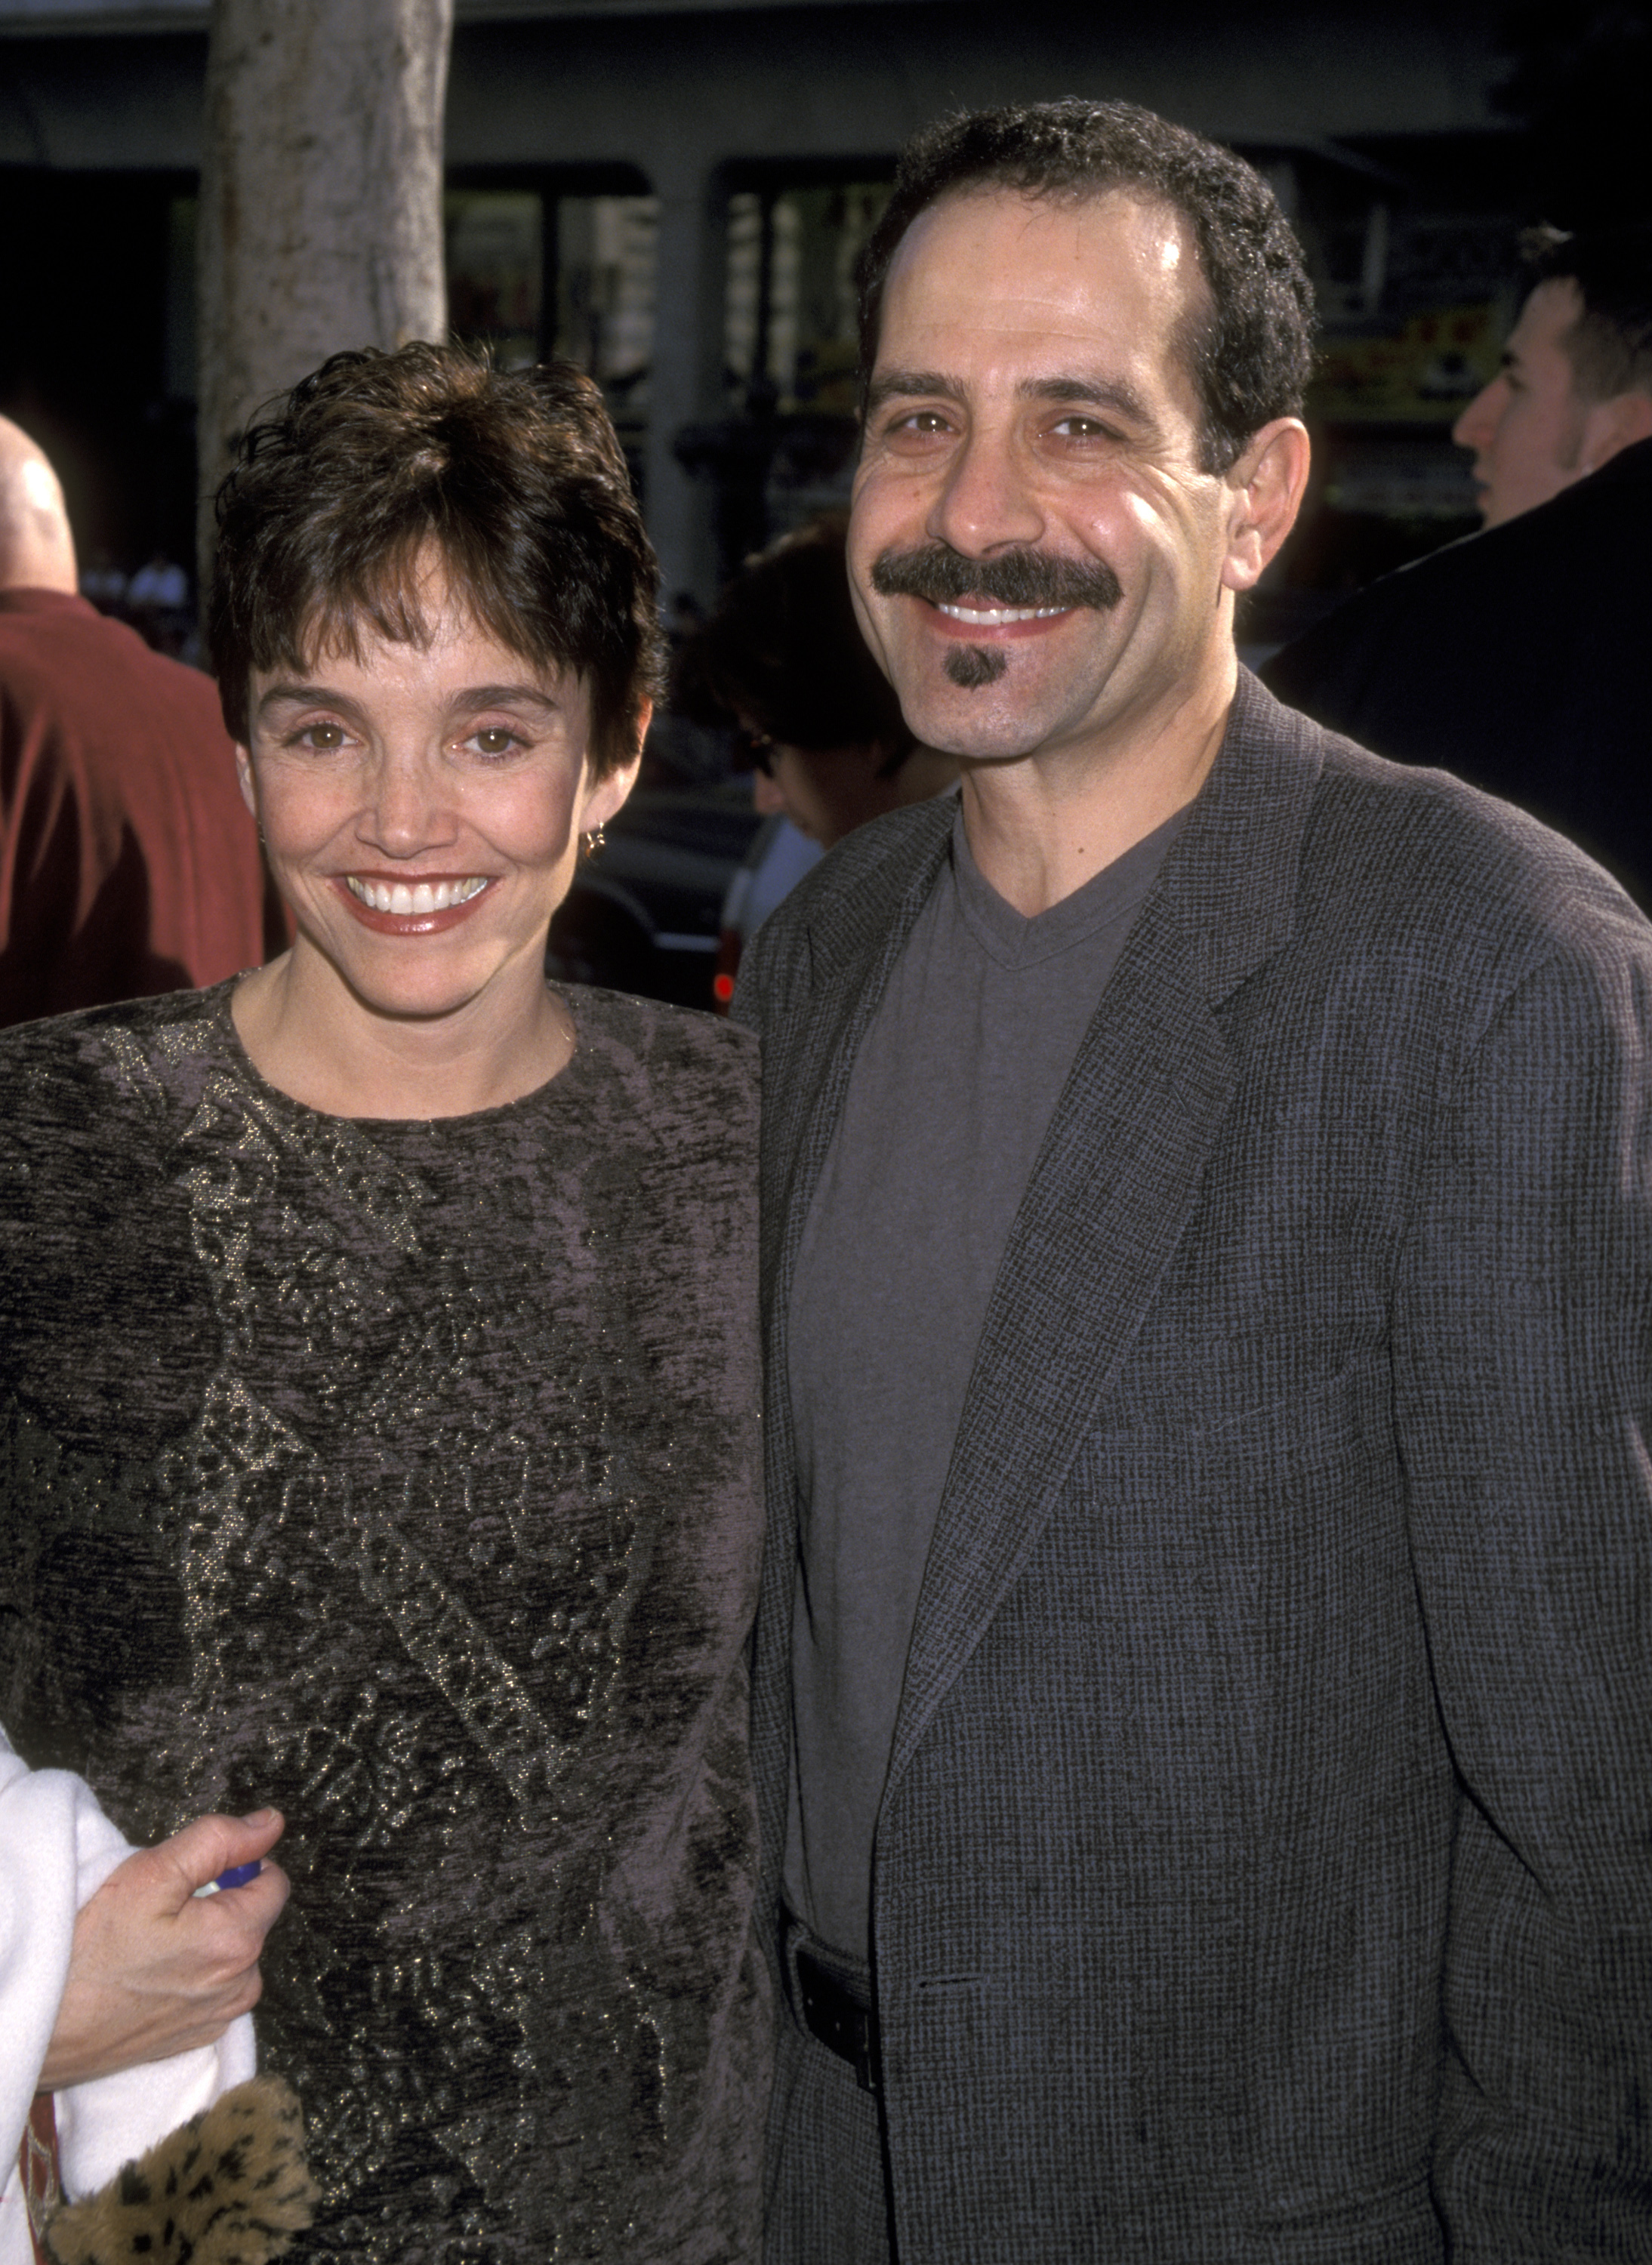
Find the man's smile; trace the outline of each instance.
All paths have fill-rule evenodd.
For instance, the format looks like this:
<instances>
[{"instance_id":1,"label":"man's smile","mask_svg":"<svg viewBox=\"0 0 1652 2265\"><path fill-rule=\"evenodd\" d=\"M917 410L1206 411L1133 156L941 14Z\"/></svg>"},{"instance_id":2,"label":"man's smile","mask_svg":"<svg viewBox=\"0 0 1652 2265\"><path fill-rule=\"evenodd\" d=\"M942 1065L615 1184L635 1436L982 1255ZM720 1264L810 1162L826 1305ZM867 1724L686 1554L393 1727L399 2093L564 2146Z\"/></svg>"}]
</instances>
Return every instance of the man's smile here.
<instances>
[{"instance_id":1,"label":"man's smile","mask_svg":"<svg viewBox=\"0 0 1652 2265\"><path fill-rule=\"evenodd\" d=\"M1037 620L1053 619L1073 609L1069 607L1017 608L979 606L965 603L950 603L936 601L937 611L973 629L996 627Z\"/></svg>"}]
</instances>

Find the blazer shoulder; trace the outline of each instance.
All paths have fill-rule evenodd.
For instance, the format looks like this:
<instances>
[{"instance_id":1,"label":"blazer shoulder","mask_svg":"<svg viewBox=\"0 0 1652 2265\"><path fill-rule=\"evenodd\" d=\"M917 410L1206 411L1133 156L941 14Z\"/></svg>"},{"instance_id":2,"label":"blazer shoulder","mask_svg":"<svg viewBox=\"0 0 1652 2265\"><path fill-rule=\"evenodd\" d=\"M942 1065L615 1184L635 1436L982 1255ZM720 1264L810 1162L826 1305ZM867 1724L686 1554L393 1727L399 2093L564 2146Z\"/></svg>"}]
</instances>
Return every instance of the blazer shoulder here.
<instances>
[{"instance_id":1,"label":"blazer shoulder","mask_svg":"<svg viewBox=\"0 0 1652 2265\"><path fill-rule=\"evenodd\" d=\"M823 904L898 896L936 843L950 835L957 807L957 794L950 792L874 819L842 839L802 879L766 922L762 933L787 924L806 923Z\"/></svg>"}]
</instances>

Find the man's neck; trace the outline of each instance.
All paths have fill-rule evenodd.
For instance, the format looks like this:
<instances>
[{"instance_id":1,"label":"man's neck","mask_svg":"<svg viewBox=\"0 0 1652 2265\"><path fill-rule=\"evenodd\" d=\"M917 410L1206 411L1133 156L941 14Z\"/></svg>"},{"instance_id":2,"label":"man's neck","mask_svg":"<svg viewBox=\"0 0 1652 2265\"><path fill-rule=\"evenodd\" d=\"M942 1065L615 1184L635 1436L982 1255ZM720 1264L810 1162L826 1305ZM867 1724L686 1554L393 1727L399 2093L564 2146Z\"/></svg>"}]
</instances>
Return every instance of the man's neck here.
<instances>
[{"instance_id":1,"label":"man's neck","mask_svg":"<svg viewBox=\"0 0 1652 2265\"><path fill-rule=\"evenodd\" d=\"M1018 761L964 762L962 791L964 821L972 855L987 884L1024 916L1033 918L1072 894L1196 798L1219 751L1234 693L1237 670L1230 662L1190 689L1168 709L1082 750L1037 751Z\"/></svg>"}]
</instances>

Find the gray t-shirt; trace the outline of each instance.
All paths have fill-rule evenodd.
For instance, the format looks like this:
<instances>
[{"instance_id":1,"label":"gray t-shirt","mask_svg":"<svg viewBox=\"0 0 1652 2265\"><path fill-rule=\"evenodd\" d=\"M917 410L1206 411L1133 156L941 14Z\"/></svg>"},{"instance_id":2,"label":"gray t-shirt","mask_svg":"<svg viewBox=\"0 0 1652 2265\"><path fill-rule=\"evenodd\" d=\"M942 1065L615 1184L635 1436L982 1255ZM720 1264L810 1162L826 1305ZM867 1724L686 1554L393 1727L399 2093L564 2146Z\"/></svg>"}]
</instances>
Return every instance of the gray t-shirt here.
<instances>
[{"instance_id":1,"label":"gray t-shirt","mask_svg":"<svg viewBox=\"0 0 1652 2265\"><path fill-rule=\"evenodd\" d=\"M982 878L967 846L960 812L947 865L919 916L856 1058L841 1118L805 1222L790 1307L790 1388L797 1440L802 1541L792 1627L797 1764L785 1870L788 1900L820 1939L856 1957L866 1956L872 1846L921 1581L990 1294L1016 1210L1074 1056L1140 905L1182 821L1180 813L1045 914L1021 916Z\"/></svg>"}]
</instances>

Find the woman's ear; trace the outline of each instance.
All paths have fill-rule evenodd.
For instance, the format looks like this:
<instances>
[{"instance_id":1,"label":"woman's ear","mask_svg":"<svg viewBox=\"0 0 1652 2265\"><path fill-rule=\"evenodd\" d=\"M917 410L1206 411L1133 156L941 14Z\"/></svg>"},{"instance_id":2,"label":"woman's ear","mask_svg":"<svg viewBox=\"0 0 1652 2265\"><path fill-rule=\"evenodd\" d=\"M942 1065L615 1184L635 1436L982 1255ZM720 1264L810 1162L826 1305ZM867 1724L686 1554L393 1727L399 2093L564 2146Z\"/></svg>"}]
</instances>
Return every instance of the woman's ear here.
<instances>
[{"instance_id":1,"label":"woman's ear","mask_svg":"<svg viewBox=\"0 0 1652 2265\"><path fill-rule=\"evenodd\" d=\"M637 716L636 752L627 762L594 782L587 790L579 816L577 831L590 834L604 826L622 806L635 785L641 765L643 746L653 712L651 702L644 701Z\"/></svg>"},{"instance_id":2,"label":"woman's ear","mask_svg":"<svg viewBox=\"0 0 1652 2265\"><path fill-rule=\"evenodd\" d=\"M257 818L256 790L251 756L248 748L238 743L234 747L238 782L242 797L249 811Z\"/></svg>"}]
</instances>

